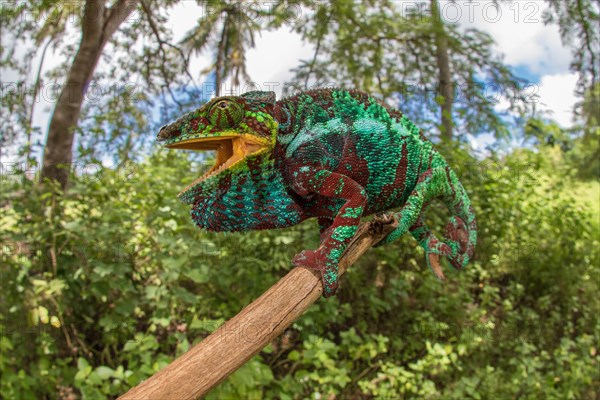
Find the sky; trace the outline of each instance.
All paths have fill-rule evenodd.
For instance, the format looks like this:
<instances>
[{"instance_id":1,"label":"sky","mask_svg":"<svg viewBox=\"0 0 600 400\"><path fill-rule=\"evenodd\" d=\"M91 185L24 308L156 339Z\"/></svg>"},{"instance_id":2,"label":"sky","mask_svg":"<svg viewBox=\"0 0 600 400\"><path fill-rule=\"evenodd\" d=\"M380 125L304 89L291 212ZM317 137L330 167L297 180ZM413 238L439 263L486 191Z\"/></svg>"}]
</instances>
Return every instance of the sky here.
<instances>
[{"instance_id":1,"label":"sky","mask_svg":"<svg viewBox=\"0 0 600 400\"><path fill-rule=\"evenodd\" d=\"M575 74L569 72L569 65L572 58L570 50L562 45L557 25L543 25L542 18L545 2L537 0L522 0L511 3L502 3L499 9L486 0L473 1L459 0L452 2L440 0L442 15L446 21L458 24L461 29L473 27L489 33L495 39L497 51L504 55L504 60L517 74L531 82L526 93L539 95L539 110L545 110L563 127L573 126L572 111L576 99L574 92L577 78ZM314 50L312 45L303 42L298 34L291 31L288 26L275 31L262 32L256 39L256 46L247 53L247 69L254 83L263 90L274 90L279 98L284 83L292 78L291 69L299 65L300 60L311 59ZM167 24L172 30L176 39L181 38L207 11L193 1L187 0L171 10ZM36 107L33 124L40 126L45 137L53 103L43 99ZM192 60L192 72L200 81L199 72L209 64L212 54L211 48ZM59 55L51 53L46 56L45 69L54 68L60 61ZM492 140L491 136L486 138L472 138L471 143L477 148ZM417 4L412 1L398 2L404 11ZM264 9L270 8L270 2L264 2ZM302 10L294 9L296 15L300 16ZM234 92L243 93L245 88L240 88Z\"/></svg>"},{"instance_id":2,"label":"sky","mask_svg":"<svg viewBox=\"0 0 600 400\"><path fill-rule=\"evenodd\" d=\"M473 26L490 34L496 42L496 47L504 56L504 61L520 75L536 86L532 88L540 97L540 108L548 111L552 117L563 127L573 126L572 111L576 98L574 94L577 76L568 70L572 57L570 49L562 45L557 25L543 25L542 14L545 8L544 1L521 1L510 3L501 3L500 12L482 2L480 6L472 7L473 21L460 21L466 26ZM468 11L467 2L463 1L462 4Z\"/></svg>"},{"instance_id":3,"label":"sky","mask_svg":"<svg viewBox=\"0 0 600 400\"><path fill-rule=\"evenodd\" d=\"M563 127L573 126L572 109L576 100L574 93L577 76L568 70L572 58L570 49L562 45L557 25L544 25L542 18L545 2L537 0L521 0L510 3L502 3L499 9L495 8L491 2L483 0L476 1L458 0L454 3L442 0L440 2L442 15L446 21L457 24L462 28L474 27L489 33L495 41L498 52L504 55L504 60L520 76L527 79L532 85L526 91L530 94L537 93L540 97L540 108L548 111L553 118ZM291 69L299 65L300 60L311 58L314 50L312 46L303 42L298 34L291 32L289 28L283 28L276 31L264 32L257 38L256 47L247 53L248 72L254 81L265 86L276 86L276 94L281 95L282 82L289 81L292 76ZM204 15L206 11L193 2L187 1L171 13L170 23L176 37L182 37L188 27L193 25L198 14ZM416 3L412 1L399 2L401 9L406 11ZM208 65L210 53L206 52L203 60L198 60L202 66Z\"/></svg>"},{"instance_id":4,"label":"sky","mask_svg":"<svg viewBox=\"0 0 600 400\"><path fill-rule=\"evenodd\" d=\"M491 1L481 0L477 1L463 0L450 1L440 0L440 9L442 17L448 22L458 24L461 29L476 28L490 34L496 43L495 47L498 53L503 55L505 63L511 67L518 76L526 79L529 83L523 90L527 95L539 95L537 109L545 112L561 126L567 128L573 125L573 107L577 100L574 94L577 76L568 70L572 58L570 49L562 45L557 25L545 25L542 19L545 3L539 0L519 0L512 3L501 3L497 9ZM299 65L300 60L312 59L314 49L311 45L303 42L297 33L291 32L289 28L283 28L276 31L263 32L256 42L256 47L248 52L247 59L248 71L253 80L265 89L273 89L280 98L283 82L289 81L292 77L291 69ZM192 2L185 2L172 12L170 21L177 21L171 26L176 37L182 37L187 27L192 26L198 14L205 15L208 11ZM495 136L491 133L478 136L466 135L474 150L483 155L488 153L487 146L495 142ZM419 2L412 1L399 1L399 8L406 13ZM206 52L203 60L197 60L203 67L207 67L210 53ZM507 101L500 101L497 108L501 110L507 106Z\"/></svg>"}]
</instances>

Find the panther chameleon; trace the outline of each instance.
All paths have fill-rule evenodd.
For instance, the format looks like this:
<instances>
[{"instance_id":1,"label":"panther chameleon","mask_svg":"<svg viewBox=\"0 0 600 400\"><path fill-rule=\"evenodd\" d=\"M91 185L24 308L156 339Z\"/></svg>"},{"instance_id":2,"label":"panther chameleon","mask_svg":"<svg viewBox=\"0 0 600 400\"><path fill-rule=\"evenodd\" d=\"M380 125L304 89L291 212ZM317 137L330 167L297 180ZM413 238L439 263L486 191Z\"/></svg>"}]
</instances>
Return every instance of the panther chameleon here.
<instances>
[{"instance_id":1,"label":"panther chameleon","mask_svg":"<svg viewBox=\"0 0 600 400\"><path fill-rule=\"evenodd\" d=\"M322 277L324 297L332 296L338 288L338 262L356 232L362 217L373 214L397 218L398 226L377 245L388 243L409 231L425 250L427 264L439 278L443 278L439 257L444 256L454 268L461 269L473 257L477 234L475 217L468 195L452 169L413 123L398 110L361 91L338 89L313 89L276 101L274 92L252 91L239 96L227 96L215 98L161 129L157 137L169 149L216 150L215 165L177 195L185 203L192 205L191 216L196 225L209 231L231 232L289 227L310 218L317 218L320 231L320 246L315 250L304 250L294 257L292 264L319 270ZM440 198L453 214L447 224L443 240L439 240L424 223L423 213L431 201ZM397 212L382 214L392 208L400 208Z\"/></svg>"}]
</instances>

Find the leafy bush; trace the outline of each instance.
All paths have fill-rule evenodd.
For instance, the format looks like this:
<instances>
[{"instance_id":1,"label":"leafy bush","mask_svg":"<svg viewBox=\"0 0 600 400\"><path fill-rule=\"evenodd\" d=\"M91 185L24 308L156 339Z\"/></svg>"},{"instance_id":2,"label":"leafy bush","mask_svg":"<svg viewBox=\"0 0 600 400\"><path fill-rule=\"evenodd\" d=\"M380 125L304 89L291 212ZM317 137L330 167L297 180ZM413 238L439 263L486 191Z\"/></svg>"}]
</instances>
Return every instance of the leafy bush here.
<instances>
[{"instance_id":1,"label":"leafy bush","mask_svg":"<svg viewBox=\"0 0 600 400\"><path fill-rule=\"evenodd\" d=\"M327 399L342 398L504 398L593 399L600 389L598 344L600 340L598 294L598 182L577 182L561 169L562 154L550 147L535 151L519 151L505 157L477 160L459 149L446 149L471 197L477 213L480 239L476 260L459 274L446 269L447 280L440 283L426 267L422 252L409 236L387 246L371 250L344 276L338 297L319 301L279 338L211 393L210 399L231 398ZM3 398L114 398L168 364L267 289L289 270L289 259L300 250L317 246L316 222L310 221L289 229L228 235L206 233L192 226L187 206L179 203L175 194L197 174L198 167L180 154L159 152L137 165L130 164L117 169L101 168L94 174L77 178L65 196L23 178L3 182L1 223L2 253L1 369ZM447 213L433 207L428 216L431 226L443 227Z\"/></svg>"}]
</instances>

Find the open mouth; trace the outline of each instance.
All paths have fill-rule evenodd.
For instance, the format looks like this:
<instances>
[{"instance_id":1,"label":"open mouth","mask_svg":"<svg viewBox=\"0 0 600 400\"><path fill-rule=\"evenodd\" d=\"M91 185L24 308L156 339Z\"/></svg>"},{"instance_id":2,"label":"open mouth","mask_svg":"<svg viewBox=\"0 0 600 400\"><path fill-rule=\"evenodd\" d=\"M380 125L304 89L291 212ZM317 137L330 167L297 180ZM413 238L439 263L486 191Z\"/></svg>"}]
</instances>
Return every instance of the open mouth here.
<instances>
[{"instance_id":1,"label":"open mouth","mask_svg":"<svg viewBox=\"0 0 600 400\"><path fill-rule=\"evenodd\" d=\"M238 135L234 136L225 136L198 138L192 139L171 144L165 147L175 149L183 149L199 151L216 151L215 164L205 173L180 192L179 196L203 181L211 177L219 174L233 166L250 155L258 152L266 147L266 144L261 140L255 137L247 135Z\"/></svg>"}]
</instances>

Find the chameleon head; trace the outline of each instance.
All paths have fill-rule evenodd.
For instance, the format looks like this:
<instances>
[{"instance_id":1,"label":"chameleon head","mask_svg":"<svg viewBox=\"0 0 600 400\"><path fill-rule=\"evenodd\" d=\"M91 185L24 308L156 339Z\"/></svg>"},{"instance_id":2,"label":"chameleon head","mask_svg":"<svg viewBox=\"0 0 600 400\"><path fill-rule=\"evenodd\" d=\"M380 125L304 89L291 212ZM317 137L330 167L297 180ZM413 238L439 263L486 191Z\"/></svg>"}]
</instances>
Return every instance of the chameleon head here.
<instances>
[{"instance_id":1,"label":"chameleon head","mask_svg":"<svg viewBox=\"0 0 600 400\"><path fill-rule=\"evenodd\" d=\"M184 203L193 204L205 197L212 195L218 189L223 189L227 182L231 183L231 176L240 174L248 168L248 163L258 161L270 155L276 140L277 124L272 115L275 98L274 92L255 91L246 93L238 97L234 96L217 97L161 129L157 136L157 140L163 142L166 148L202 151L209 150L216 151L215 164L205 173L181 191L179 197Z\"/></svg>"}]
</instances>

